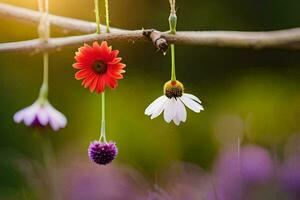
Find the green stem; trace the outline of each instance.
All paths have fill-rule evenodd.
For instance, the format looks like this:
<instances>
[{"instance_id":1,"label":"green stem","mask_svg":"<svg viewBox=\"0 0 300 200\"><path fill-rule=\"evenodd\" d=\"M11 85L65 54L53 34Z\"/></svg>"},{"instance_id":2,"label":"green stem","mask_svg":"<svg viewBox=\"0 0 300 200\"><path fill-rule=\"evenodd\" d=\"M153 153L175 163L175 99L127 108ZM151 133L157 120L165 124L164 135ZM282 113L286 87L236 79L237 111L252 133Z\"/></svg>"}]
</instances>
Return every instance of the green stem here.
<instances>
[{"instance_id":1,"label":"green stem","mask_svg":"<svg viewBox=\"0 0 300 200\"><path fill-rule=\"evenodd\" d=\"M99 142L103 137L103 141L106 143L107 142L106 137L106 128L105 130L106 125L105 122L106 124L105 117L105 91L103 91L102 94L102 117L101 128L101 132ZM108 33L110 32L109 19L109 13L108 0L105 0L105 4L106 18L106 32Z\"/></svg>"},{"instance_id":2,"label":"green stem","mask_svg":"<svg viewBox=\"0 0 300 200\"><path fill-rule=\"evenodd\" d=\"M41 15L41 18L39 28L39 33L42 40L43 38L44 42L48 42L48 41L50 34L49 12L49 0L45 0L43 1L39 0L38 2L39 6L39 11ZM42 103L43 102L47 101L48 95L48 88L49 64L49 57L48 52L44 52L43 55L43 83L40 89L39 99Z\"/></svg>"},{"instance_id":3,"label":"green stem","mask_svg":"<svg viewBox=\"0 0 300 200\"><path fill-rule=\"evenodd\" d=\"M44 65L43 74L43 84L47 86L48 86L49 79L48 81L48 79L49 75L48 77L49 73L49 56L47 52L46 51L43 55L43 67Z\"/></svg>"},{"instance_id":4,"label":"green stem","mask_svg":"<svg viewBox=\"0 0 300 200\"><path fill-rule=\"evenodd\" d=\"M176 77L175 62L175 45L173 44L171 44L171 59L172 63L171 74L171 81L176 81Z\"/></svg>"},{"instance_id":5,"label":"green stem","mask_svg":"<svg viewBox=\"0 0 300 200\"><path fill-rule=\"evenodd\" d=\"M99 0L94 0L95 8L96 25L96 33L99 34L100 34L101 30L100 29L100 21L99 6Z\"/></svg>"},{"instance_id":6,"label":"green stem","mask_svg":"<svg viewBox=\"0 0 300 200\"><path fill-rule=\"evenodd\" d=\"M105 0L105 4L106 18L106 32L109 33L110 32L109 17L109 7L108 0Z\"/></svg>"},{"instance_id":7,"label":"green stem","mask_svg":"<svg viewBox=\"0 0 300 200\"><path fill-rule=\"evenodd\" d=\"M99 141L101 141L102 137L105 143L108 141L106 141L106 137L105 122L105 91L103 91L101 96L102 98L102 117L101 128L101 132Z\"/></svg>"},{"instance_id":8,"label":"green stem","mask_svg":"<svg viewBox=\"0 0 300 200\"><path fill-rule=\"evenodd\" d=\"M48 82L49 66L49 57L48 53L45 52L43 55L43 83L40 89L39 99L42 103L43 102L47 101L48 95Z\"/></svg>"},{"instance_id":9,"label":"green stem","mask_svg":"<svg viewBox=\"0 0 300 200\"><path fill-rule=\"evenodd\" d=\"M171 34L176 34L177 18L175 7L175 0L171 0L170 2L171 10L169 18L170 35ZM176 81L175 63L175 45L173 44L171 44L171 59L172 63L171 76L171 81Z\"/></svg>"}]
</instances>

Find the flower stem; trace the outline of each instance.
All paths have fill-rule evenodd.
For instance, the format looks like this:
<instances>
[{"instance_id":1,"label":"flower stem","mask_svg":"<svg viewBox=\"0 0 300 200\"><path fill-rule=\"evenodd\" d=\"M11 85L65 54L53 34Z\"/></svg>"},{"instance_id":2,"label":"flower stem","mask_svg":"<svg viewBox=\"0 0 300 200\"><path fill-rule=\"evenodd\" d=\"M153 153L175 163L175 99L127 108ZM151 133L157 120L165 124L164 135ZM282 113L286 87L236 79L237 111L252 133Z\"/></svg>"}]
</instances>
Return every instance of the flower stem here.
<instances>
[{"instance_id":1,"label":"flower stem","mask_svg":"<svg viewBox=\"0 0 300 200\"><path fill-rule=\"evenodd\" d=\"M101 128L101 132L99 142L103 137L103 141L106 143L107 142L106 137L106 128L105 130L106 125L105 122L106 124L105 117L105 91L103 91L102 94L102 117ZM105 0L105 4L106 18L106 32L108 33L110 32L109 19L109 13L108 0ZM99 24L98 21L97 24ZM94 0L96 1L98 0Z\"/></svg>"},{"instance_id":2,"label":"flower stem","mask_svg":"<svg viewBox=\"0 0 300 200\"><path fill-rule=\"evenodd\" d=\"M100 34L101 30L100 29L100 21L99 6L99 0L94 0L95 8L96 25L96 33L99 34Z\"/></svg>"},{"instance_id":3,"label":"flower stem","mask_svg":"<svg viewBox=\"0 0 300 200\"><path fill-rule=\"evenodd\" d=\"M39 100L43 102L47 100L48 96L48 82L49 66L49 57L48 53L45 52L43 55L43 83L40 89L39 98Z\"/></svg>"},{"instance_id":4,"label":"flower stem","mask_svg":"<svg viewBox=\"0 0 300 200\"><path fill-rule=\"evenodd\" d=\"M175 0L169 0L171 9L170 13L169 20L170 33L172 34L176 34L177 19L175 7ZM172 64L171 73L171 81L176 81L175 61L175 45L173 44L171 44L171 60Z\"/></svg>"},{"instance_id":5,"label":"flower stem","mask_svg":"<svg viewBox=\"0 0 300 200\"><path fill-rule=\"evenodd\" d=\"M176 76L175 61L175 45L173 44L171 44L171 59L172 63L171 74L171 81L176 81Z\"/></svg>"},{"instance_id":6,"label":"flower stem","mask_svg":"<svg viewBox=\"0 0 300 200\"><path fill-rule=\"evenodd\" d=\"M49 75L49 56L47 52L46 51L43 55L43 68L44 66L43 73L43 85L44 85L48 86L49 78L48 79Z\"/></svg>"},{"instance_id":7,"label":"flower stem","mask_svg":"<svg viewBox=\"0 0 300 200\"><path fill-rule=\"evenodd\" d=\"M41 17L40 24L38 30L41 38L44 42L48 42L48 40L50 36L50 32L49 13L49 0L44 0L43 2L40 0L38 2L39 10ZM48 89L49 65L49 56L48 52L44 52L43 55L43 83L40 89L39 99L42 101L46 101L48 97Z\"/></svg>"},{"instance_id":8,"label":"flower stem","mask_svg":"<svg viewBox=\"0 0 300 200\"><path fill-rule=\"evenodd\" d=\"M101 96L102 98L102 117L101 128L101 132L99 141L101 141L102 137L105 143L107 142L106 139L105 123L105 91L103 91Z\"/></svg>"},{"instance_id":9,"label":"flower stem","mask_svg":"<svg viewBox=\"0 0 300 200\"><path fill-rule=\"evenodd\" d=\"M105 0L105 4L106 18L106 32L109 33L110 32L109 17L109 7L108 0Z\"/></svg>"}]
</instances>

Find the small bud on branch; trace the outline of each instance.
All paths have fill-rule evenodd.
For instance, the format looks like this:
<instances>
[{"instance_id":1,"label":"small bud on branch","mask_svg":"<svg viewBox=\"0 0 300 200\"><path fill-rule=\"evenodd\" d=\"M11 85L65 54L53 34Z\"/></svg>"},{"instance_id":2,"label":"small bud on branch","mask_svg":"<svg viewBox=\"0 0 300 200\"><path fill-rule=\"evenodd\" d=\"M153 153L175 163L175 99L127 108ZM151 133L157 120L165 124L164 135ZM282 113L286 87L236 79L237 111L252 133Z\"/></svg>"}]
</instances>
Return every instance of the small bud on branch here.
<instances>
[{"instance_id":1,"label":"small bud on branch","mask_svg":"<svg viewBox=\"0 0 300 200\"><path fill-rule=\"evenodd\" d=\"M169 0L171 9L170 11L169 22L170 32L171 34L175 34L176 33L177 21L177 17L176 13L175 6L176 1L174 0Z\"/></svg>"}]
</instances>

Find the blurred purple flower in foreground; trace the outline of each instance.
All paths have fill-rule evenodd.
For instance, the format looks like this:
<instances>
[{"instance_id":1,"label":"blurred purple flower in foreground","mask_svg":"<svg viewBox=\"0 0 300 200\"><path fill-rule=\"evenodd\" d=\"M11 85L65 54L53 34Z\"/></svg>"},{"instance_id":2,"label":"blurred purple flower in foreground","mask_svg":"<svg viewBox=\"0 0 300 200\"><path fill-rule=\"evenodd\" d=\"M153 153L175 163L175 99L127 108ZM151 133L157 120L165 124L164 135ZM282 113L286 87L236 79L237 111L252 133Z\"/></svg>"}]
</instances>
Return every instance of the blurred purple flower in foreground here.
<instances>
[{"instance_id":1,"label":"blurred purple flower in foreground","mask_svg":"<svg viewBox=\"0 0 300 200\"><path fill-rule=\"evenodd\" d=\"M300 156L298 155L293 155L295 156L291 156L283 165L280 170L279 174L280 178L280 182L284 190L288 192L292 197L290 198L298 199L296 200L300 199Z\"/></svg>"},{"instance_id":2,"label":"blurred purple flower in foreground","mask_svg":"<svg viewBox=\"0 0 300 200\"><path fill-rule=\"evenodd\" d=\"M116 165L109 165L109 167L100 167L96 165L88 163L76 162L75 164L73 161L72 165L68 165L68 167L61 171L60 181L63 194L63 199L66 200L133 200L137 200L144 199L144 196L147 196L146 191L147 186L144 184L146 183L136 171L123 167L116 167Z\"/></svg>"},{"instance_id":3,"label":"blurred purple flower in foreground","mask_svg":"<svg viewBox=\"0 0 300 200\"><path fill-rule=\"evenodd\" d=\"M30 106L25 108L21 110L16 113L15 114L13 118L16 123L19 123L23 121L26 126L37 127L44 127L48 125L52 126L51 127L54 131L58 131L60 128L64 128L67 124L67 120L65 116L53 107L47 100L45 101L40 101L38 100Z\"/></svg>"},{"instance_id":4,"label":"blurred purple flower in foreground","mask_svg":"<svg viewBox=\"0 0 300 200\"><path fill-rule=\"evenodd\" d=\"M242 148L239 156L237 151L227 151L221 155L216 165L213 183L214 188L209 193L208 199L215 200L233 200L246 199L242 197L247 193L246 191L253 186L267 182L272 177L273 173L273 164L270 156L267 151L260 147L252 145L249 145Z\"/></svg>"},{"instance_id":5,"label":"blurred purple flower in foreground","mask_svg":"<svg viewBox=\"0 0 300 200\"><path fill-rule=\"evenodd\" d=\"M162 180L166 180L166 190L172 198L169 199L176 200L199 200L205 199L205 196L208 190L211 189L211 181L210 174L198 166L193 164L187 163L173 163L167 170Z\"/></svg>"},{"instance_id":6,"label":"blurred purple flower in foreground","mask_svg":"<svg viewBox=\"0 0 300 200\"><path fill-rule=\"evenodd\" d=\"M71 167L66 168L60 172L60 178L59 182L61 185L64 200L80 200L84 199L93 200L197 200L205 198L205 192L207 188L212 186L206 182L209 181L209 174L195 165L183 163L174 164L165 171L167 171L162 178L162 185L165 187L161 187L155 183L154 186L145 179L141 174L134 170L123 166L112 165L101 167L89 163L73 162Z\"/></svg>"},{"instance_id":7,"label":"blurred purple flower in foreground","mask_svg":"<svg viewBox=\"0 0 300 200\"><path fill-rule=\"evenodd\" d=\"M64 200L80 200L84 199L93 200L253 200L282 199L299 200L300 176L300 160L292 158L279 167L278 175L276 177L274 164L267 150L255 145L248 145L240 149L240 154L235 150L222 151L213 169L213 173L209 173L199 167L199 166L187 163L174 163L166 169L165 173L161 172L156 176L154 184L148 180L133 168L115 164L101 167L87 162L75 161L74 155L78 156L81 153L74 153L75 149L66 151L73 154L70 156L66 153L62 154L63 161L57 172L47 174L57 174L57 178L53 184L52 188L58 188L57 193ZM44 176L44 173L39 173L42 174L41 179L46 178L46 181L40 181L39 183L46 182L49 178ZM39 189L45 189L39 184L34 185ZM46 199L50 194L39 199ZM282 189L286 190L285 194ZM25 162L21 162L23 166ZM42 191L41 194L46 193Z\"/></svg>"},{"instance_id":8,"label":"blurred purple flower in foreground","mask_svg":"<svg viewBox=\"0 0 300 200\"><path fill-rule=\"evenodd\" d=\"M242 148L241 153L241 169L240 167L242 177L245 182L250 183L255 183L253 184L262 183L268 181L272 176L274 171L273 167L273 163L271 158L269 154L266 150L261 147L255 146L247 146Z\"/></svg>"}]
</instances>

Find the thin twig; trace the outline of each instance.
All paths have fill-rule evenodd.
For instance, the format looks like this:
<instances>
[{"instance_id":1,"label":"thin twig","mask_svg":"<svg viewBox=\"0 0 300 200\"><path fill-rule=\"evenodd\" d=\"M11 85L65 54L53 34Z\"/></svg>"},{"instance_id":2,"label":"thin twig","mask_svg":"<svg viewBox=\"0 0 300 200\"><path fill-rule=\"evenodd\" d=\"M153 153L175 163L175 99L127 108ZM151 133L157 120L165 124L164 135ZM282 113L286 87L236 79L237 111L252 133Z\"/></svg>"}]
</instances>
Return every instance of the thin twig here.
<instances>
[{"instance_id":1,"label":"thin twig","mask_svg":"<svg viewBox=\"0 0 300 200\"><path fill-rule=\"evenodd\" d=\"M85 33L95 33L96 31L96 25L94 22L90 22L78 19L69 18L60 16L50 15L49 16L49 20L51 25L57 26L66 30L73 31L79 31ZM34 10L15 6L3 3L0 3L0 17L10 18L15 19L22 21L34 23L39 23L40 16L39 12ZM115 28L111 28L110 32L115 33L124 31L128 31L126 30ZM104 31L101 32L105 32L106 26L102 25L101 25L100 29Z\"/></svg>"},{"instance_id":2,"label":"thin twig","mask_svg":"<svg viewBox=\"0 0 300 200\"><path fill-rule=\"evenodd\" d=\"M276 31L258 32L225 31L180 31L173 35L165 32L161 32L162 36L166 39L168 43L217 47L251 48L256 49L272 48L275 49L300 49L300 28L292 28L294 29L280 30ZM111 34L103 34L99 35L93 34L84 35L59 38L50 38L48 44L45 44L41 41L37 39L26 41L7 43L0 44L0 52L27 51L43 51L55 49L59 49L65 46L69 46L76 45L95 40L103 40L126 41L132 42L139 41L148 41L143 34L143 30L136 30L132 31L123 29L111 28L110 30ZM68 30L79 31L86 33L94 33L96 29L95 23L64 17L49 15L49 19L51 24ZM12 18L30 22L38 23L40 15L37 11L32 10L9 5L8 4L0 3L0 16ZM105 26L101 25L101 29L105 30Z\"/></svg>"}]
</instances>

